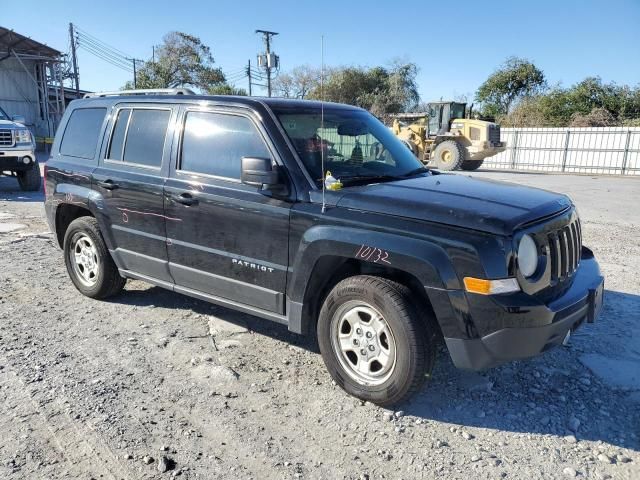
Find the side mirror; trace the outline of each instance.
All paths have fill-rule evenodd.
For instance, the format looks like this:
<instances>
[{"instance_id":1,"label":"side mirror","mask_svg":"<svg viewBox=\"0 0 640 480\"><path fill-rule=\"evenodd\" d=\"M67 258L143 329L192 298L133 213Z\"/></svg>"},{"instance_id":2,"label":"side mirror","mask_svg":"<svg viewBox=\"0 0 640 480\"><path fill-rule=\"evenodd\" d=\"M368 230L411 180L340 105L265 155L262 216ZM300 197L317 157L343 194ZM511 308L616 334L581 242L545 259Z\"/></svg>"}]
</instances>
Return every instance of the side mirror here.
<instances>
[{"instance_id":1,"label":"side mirror","mask_svg":"<svg viewBox=\"0 0 640 480\"><path fill-rule=\"evenodd\" d=\"M241 160L241 179L242 183L260 188L265 187L273 187L280 184L280 176L278 170L273 167L272 162L270 158L244 157Z\"/></svg>"},{"instance_id":2,"label":"side mirror","mask_svg":"<svg viewBox=\"0 0 640 480\"><path fill-rule=\"evenodd\" d=\"M12 121L17 123L26 124L26 120L24 116L20 115L16 115L12 116Z\"/></svg>"}]
</instances>

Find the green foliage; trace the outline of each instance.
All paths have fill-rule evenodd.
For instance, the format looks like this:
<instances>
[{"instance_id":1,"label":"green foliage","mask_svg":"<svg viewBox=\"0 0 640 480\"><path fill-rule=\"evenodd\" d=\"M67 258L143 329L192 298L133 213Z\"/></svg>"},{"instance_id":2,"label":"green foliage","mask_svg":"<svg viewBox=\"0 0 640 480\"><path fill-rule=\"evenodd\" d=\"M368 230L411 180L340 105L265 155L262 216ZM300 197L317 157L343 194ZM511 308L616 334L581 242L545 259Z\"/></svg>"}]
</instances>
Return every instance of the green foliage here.
<instances>
[{"instance_id":1,"label":"green foliage","mask_svg":"<svg viewBox=\"0 0 640 480\"><path fill-rule=\"evenodd\" d=\"M419 98L416 81L417 69L416 64L396 64L389 68L379 67L368 68L360 67L344 67L330 70L324 83L322 93L318 84L309 94L309 98L319 99L358 106L366 109L378 116L406 111L417 105Z\"/></svg>"},{"instance_id":2,"label":"green foliage","mask_svg":"<svg viewBox=\"0 0 640 480\"><path fill-rule=\"evenodd\" d=\"M515 57L509 57L505 63L492 74L488 78L478 89L476 95L476 100L482 104L482 114L488 116L498 116L507 114L516 101L535 95L544 89L546 84L544 73L532 63L527 60Z\"/></svg>"},{"instance_id":3,"label":"green foliage","mask_svg":"<svg viewBox=\"0 0 640 480\"><path fill-rule=\"evenodd\" d=\"M568 88L557 86L547 92L520 102L510 112L499 119L503 126L544 126L553 127L576 126L600 126L631 125L640 118L640 87L619 86L614 83L603 83L599 77L589 77L584 80Z\"/></svg>"},{"instance_id":4,"label":"green foliage","mask_svg":"<svg viewBox=\"0 0 640 480\"><path fill-rule=\"evenodd\" d=\"M171 32L164 36L162 45L156 47L156 61L149 60L138 71L136 77L137 88L162 88L193 87L205 92L216 86L225 83L225 76L220 69L213 66L214 60L209 47L202 43L199 38L182 32ZM133 82L126 82L125 89L133 88Z\"/></svg>"},{"instance_id":5,"label":"green foliage","mask_svg":"<svg viewBox=\"0 0 640 480\"><path fill-rule=\"evenodd\" d=\"M230 85L226 83L213 86L208 89L207 93L211 95L231 95L246 96L248 95L246 90L242 88L237 88Z\"/></svg>"}]
</instances>

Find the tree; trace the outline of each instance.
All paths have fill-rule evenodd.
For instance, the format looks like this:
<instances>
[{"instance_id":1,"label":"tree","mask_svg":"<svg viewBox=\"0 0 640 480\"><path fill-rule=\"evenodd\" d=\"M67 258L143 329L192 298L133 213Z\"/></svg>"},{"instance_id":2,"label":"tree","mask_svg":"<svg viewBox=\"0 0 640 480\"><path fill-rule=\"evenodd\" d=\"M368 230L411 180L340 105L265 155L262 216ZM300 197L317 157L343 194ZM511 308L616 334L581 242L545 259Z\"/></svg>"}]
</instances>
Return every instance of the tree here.
<instances>
[{"instance_id":1,"label":"tree","mask_svg":"<svg viewBox=\"0 0 640 480\"><path fill-rule=\"evenodd\" d=\"M308 97L358 106L366 109L378 116L410 110L419 102L416 79L417 71L416 65L410 64L394 64L388 69L380 66L371 68L357 67L345 67L330 70L321 93L319 85L310 92Z\"/></svg>"},{"instance_id":2,"label":"tree","mask_svg":"<svg viewBox=\"0 0 640 480\"><path fill-rule=\"evenodd\" d=\"M273 82L273 89L275 96L287 98L295 98L304 99L311 91L319 86L321 73L319 69L307 65L304 65L293 68L290 72L278 75Z\"/></svg>"},{"instance_id":3,"label":"tree","mask_svg":"<svg viewBox=\"0 0 640 480\"><path fill-rule=\"evenodd\" d=\"M228 84L227 82L222 84L216 85L208 89L207 93L211 95L229 95L246 96L248 95L246 90L242 88L237 88Z\"/></svg>"},{"instance_id":4,"label":"tree","mask_svg":"<svg viewBox=\"0 0 640 480\"><path fill-rule=\"evenodd\" d=\"M162 88L193 87L205 92L218 85L224 84L225 78L221 70L213 66L214 60L210 49L197 37L181 32L174 31L164 35L163 44L156 47L156 60L147 61L138 71L136 77L137 88ZM133 88L133 82L127 82L124 88L128 89Z\"/></svg>"},{"instance_id":5,"label":"tree","mask_svg":"<svg viewBox=\"0 0 640 480\"><path fill-rule=\"evenodd\" d=\"M497 116L507 114L517 101L541 93L545 88L546 83L544 73L532 63L522 58L510 57L505 63L492 74L488 78L479 88L476 94L476 101L481 102L483 114L489 116Z\"/></svg>"}]
</instances>

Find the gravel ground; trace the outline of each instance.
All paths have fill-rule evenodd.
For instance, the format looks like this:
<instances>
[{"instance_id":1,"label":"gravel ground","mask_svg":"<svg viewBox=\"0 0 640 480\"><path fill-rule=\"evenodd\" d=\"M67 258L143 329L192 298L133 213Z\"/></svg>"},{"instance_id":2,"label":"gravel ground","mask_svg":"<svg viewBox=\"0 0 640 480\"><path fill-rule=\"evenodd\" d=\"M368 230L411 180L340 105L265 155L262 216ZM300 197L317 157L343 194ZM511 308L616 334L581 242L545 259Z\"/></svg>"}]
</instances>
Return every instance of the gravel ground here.
<instances>
[{"instance_id":1,"label":"gravel ground","mask_svg":"<svg viewBox=\"0 0 640 480\"><path fill-rule=\"evenodd\" d=\"M68 280L62 257L43 221L42 195L22 195L10 179L0 179L0 392L0 479L149 479L153 478L252 479L321 479L508 478L640 478L640 278L640 179L537 175L479 172L478 176L504 179L570 193L583 217L585 243L594 249L606 276L605 308L599 322L579 329L568 347L561 347L531 361L514 363L479 374L457 371L442 349L432 381L410 402L391 412L349 397L333 384L311 343L274 324L130 280L124 293L106 302L94 301L80 295Z\"/></svg>"}]
</instances>

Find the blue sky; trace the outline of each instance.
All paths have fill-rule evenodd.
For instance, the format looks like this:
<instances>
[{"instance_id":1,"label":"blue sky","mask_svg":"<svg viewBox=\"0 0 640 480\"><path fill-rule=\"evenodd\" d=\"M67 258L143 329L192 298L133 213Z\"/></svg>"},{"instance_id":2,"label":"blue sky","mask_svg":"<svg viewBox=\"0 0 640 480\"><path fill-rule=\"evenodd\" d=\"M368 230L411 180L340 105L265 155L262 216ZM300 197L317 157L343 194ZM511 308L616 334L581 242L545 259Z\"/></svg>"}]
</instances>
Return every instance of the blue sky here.
<instances>
[{"instance_id":1,"label":"blue sky","mask_svg":"<svg viewBox=\"0 0 640 480\"><path fill-rule=\"evenodd\" d=\"M280 55L283 70L302 64L320 64L320 36L325 36L325 64L330 65L384 65L398 58L416 63L420 69L418 80L421 97L426 100L473 94L482 81L508 56L515 55L530 59L544 71L550 83L572 84L590 75L599 75L606 81L635 85L640 84L640 0L595 0L477 1L436 2L425 0L394 2L324 0L320 2L282 0L274 1L169 1L157 0L65 1L63 6L50 1L4 1L0 24L63 51L68 49L68 23L73 22L88 33L137 58L147 59L164 34L174 29L198 36L212 48L217 65L230 74L237 72L262 49L261 38L253 32L257 28L281 32L275 39L274 51ZM119 89L131 75L81 50L79 54L81 88L96 90ZM246 88L246 78L235 85Z\"/></svg>"}]
</instances>

